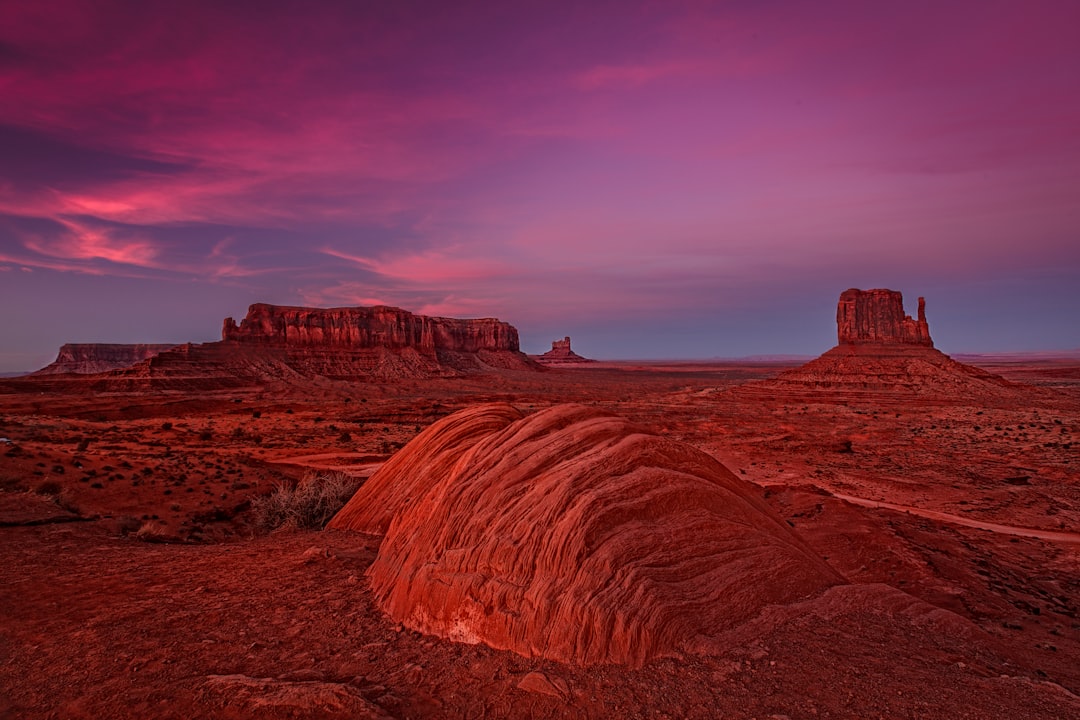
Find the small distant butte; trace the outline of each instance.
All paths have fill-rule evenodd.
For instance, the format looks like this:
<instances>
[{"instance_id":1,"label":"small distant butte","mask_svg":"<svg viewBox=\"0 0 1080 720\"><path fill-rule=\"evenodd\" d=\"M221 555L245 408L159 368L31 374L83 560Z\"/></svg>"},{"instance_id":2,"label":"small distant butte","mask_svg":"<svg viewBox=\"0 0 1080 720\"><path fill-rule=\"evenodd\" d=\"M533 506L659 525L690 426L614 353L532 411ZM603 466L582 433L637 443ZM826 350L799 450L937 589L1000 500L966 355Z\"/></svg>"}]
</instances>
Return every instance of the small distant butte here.
<instances>
[{"instance_id":1,"label":"small distant butte","mask_svg":"<svg viewBox=\"0 0 1080 720\"><path fill-rule=\"evenodd\" d=\"M551 350L534 358L538 362L547 365L572 364L596 362L593 360L579 355L571 349L571 340L568 335L561 340L557 340L553 341Z\"/></svg>"}]
</instances>

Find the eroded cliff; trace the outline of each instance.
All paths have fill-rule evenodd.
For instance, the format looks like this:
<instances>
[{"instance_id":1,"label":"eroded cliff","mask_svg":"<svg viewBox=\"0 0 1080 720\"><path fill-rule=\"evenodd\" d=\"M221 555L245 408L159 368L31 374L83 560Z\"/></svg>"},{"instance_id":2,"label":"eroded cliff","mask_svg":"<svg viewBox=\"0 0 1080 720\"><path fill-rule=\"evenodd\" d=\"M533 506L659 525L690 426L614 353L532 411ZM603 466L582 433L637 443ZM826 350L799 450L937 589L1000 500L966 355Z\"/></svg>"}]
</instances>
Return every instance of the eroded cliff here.
<instances>
[{"instance_id":1,"label":"eroded cliff","mask_svg":"<svg viewBox=\"0 0 1080 720\"><path fill-rule=\"evenodd\" d=\"M918 318L914 319L904 311L902 294L898 291L883 289L861 290L852 288L843 292L840 297L837 310L838 344L879 343L933 346L925 314L925 299L918 297Z\"/></svg>"},{"instance_id":2,"label":"eroded cliff","mask_svg":"<svg viewBox=\"0 0 1080 720\"><path fill-rule=\"evenodd\" d=\"M334 348L357 350L382 348L396 350L411 348L429 356L441 351L475 353L480 351L519 352L518 331L511 325L493 318L461 319L417 315L399 308L384 306L363 307L315 308L281 306L259 303L251 305L245 318L238 325L231 317L224 320L222 340L303 348Z\"/></svg>"}]
</instances>

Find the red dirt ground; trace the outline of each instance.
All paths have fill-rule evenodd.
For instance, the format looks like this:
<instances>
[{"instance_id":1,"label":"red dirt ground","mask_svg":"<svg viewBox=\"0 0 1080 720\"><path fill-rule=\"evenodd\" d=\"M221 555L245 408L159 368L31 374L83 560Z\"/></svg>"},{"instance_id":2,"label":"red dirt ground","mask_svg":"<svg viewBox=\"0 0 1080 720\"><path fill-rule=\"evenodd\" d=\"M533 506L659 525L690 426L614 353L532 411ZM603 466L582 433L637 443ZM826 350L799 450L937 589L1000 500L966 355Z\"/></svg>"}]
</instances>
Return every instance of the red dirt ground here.
<instances>
[{"instance_id":1,"label":"red dirt ground","mask_svg":"<svg viewBox=\"0 0 1080 720\"><path fill-rule=\"evenodd\" d=\"M287 717L419 717L1080 718L1080 489L1080 374L1070 362L1009 363L987 368L1048 390L1012 407L975 406L958 397L838 401L827 393L787 397L740 391L741 384L779 372L779 364L607 364L546 372L383 384L335 383L199 393L28 393L0 383L0 550L5 571L0 584L0 718ZM717 653L654 661L635 671L615 664L585 669L420 635L390 622L375 606L364 575L378 548L379 537L339 531L256 532L247 503L308 469L342 469L362 478L431 422L469 404L508 401L526 412L562 402L594 403L708 452L750 483L849 583L795 606L775 606L727 635Z\"/></svg>"}]
</instances>

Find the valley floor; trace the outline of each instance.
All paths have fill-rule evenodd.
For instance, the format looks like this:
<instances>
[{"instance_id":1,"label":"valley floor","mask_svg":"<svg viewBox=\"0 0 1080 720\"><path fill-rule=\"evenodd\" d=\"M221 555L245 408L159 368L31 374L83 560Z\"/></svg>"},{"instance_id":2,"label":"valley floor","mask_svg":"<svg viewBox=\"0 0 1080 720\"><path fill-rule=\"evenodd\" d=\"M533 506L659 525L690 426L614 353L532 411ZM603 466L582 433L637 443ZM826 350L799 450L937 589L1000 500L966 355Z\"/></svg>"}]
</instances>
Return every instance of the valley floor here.
<instances>
[{"instance_id":1,"label":"valley floor","mask_svg":"<svg viewBox=\"0 0 1080 720\"><path fill-rule=\"evenodd\" d=\"M1028 402L990 405L959 397L840 400L826 392L786 396L755 391L753 383L779 372L777 364L610 364L528 373L385 384L333 383L185 393L32 393L0 387L0 718L162 717L817 718L1080 718L1080 442L1080 391L1075 364L990 367L1042 389ZM380 538L338 531L258 531L250 521L250 500L311 471L339 470L363 479L429 423L469 404L498 400L533 409L563 402L594 403L709 452L746 480L850 583L792 606L774 607L720 639L713 654L656 660L637 670L614 666L580 668L421 635L390 622L374 604L364 576Z\"/></svg>"}]
</instances>

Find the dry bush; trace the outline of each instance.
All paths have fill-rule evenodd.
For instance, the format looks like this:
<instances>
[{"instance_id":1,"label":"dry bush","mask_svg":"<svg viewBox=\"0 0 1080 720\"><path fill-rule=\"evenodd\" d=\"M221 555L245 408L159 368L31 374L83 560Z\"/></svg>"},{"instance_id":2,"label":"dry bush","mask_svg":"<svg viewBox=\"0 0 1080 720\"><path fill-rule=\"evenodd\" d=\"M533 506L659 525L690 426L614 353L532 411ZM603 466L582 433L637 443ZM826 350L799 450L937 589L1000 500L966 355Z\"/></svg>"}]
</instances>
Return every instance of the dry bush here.
<instances>
[{"instance_id":1,"label":"dry bush","mask_svg":"<svg viewBox=\"0 0 1080 720\"><path fill-rule=\"evenodd\" d=\"M63 489L59 482L48 480L39 484L35 489L35 493L40 495L55 496L60 495Z\"/></svg>"},{"instance_id":2,"label":"dry bush","mask_svg":"<svg viewBox=\"0 0 1080 720\"><path fill-rule=\"evenodd\" d=\"M312 529L321 529L348 501L363 482L342 472L325 472L321 473L310 473L297 483L279 483L270 494L252 500L251 507L253 521L256 527L267 531L285 527Z\"/></svg>"},{"instance_id":3,"label":"dry bush","mask_svg":"<svg viewBox=\"0 0 1080 720\"><path fill-rule=\"evenodd\" d=\"M14 475L13 474L0 474L0 491L16 493L25 492L29 490L28 486L21 477Z\"/></svg>"},{"instance_id":4,"label":"dry bush","mask_svg":"<svg viewBox=\"0 0 1080 720\"><path fill-rule=\"evenodd\" d=\"M166 541L168 537L164 526L157 522L151 520L143 523L133 535L138 540L145 542L157 543Z\"/></svg>"}]
</instances>

